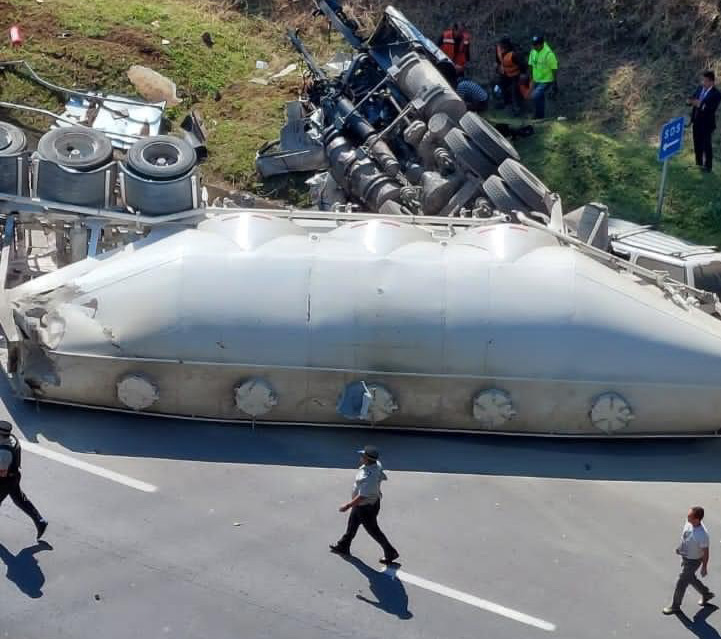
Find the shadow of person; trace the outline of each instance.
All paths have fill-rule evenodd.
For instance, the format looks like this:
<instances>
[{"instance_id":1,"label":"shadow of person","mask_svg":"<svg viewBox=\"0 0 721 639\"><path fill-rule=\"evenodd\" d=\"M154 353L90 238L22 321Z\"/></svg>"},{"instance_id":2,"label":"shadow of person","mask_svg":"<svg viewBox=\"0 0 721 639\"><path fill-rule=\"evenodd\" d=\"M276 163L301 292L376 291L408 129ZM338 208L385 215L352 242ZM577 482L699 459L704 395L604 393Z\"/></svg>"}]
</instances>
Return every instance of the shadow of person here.
<instances>
[{"instance_id":1,"label":"shadow of person","mask_svg":"<svg viewBox=\"0 0 721 639\"><path fill-rule=\"evenodd\" d=\"M31 598L39 598L43 596L42 587L45 582L45 577L35 556L39 552L54 549L49 543L42 541L32 546L26 547L15 556L0 543L0 559L7 567L6 578L17 585L18 589Z\"/></svg>"},{"instance_id":2,"label":"shadow of person","mask_svg":"<svg viewBox=\"0 0 721 639\"><path fill-rule=\"evenodd\" d=\"M682 624L697 637L700 639L721 639L721 636L715 628L709 624L707 620L709 616L719 609L716 605L706 605L697 612L691 619L683 613L679 613L678 617Z\"/></svg>"},{"instance_id":3,"label":"shadow of person","mask_svg":"<svg viewBox=\"0 0 721 639\"><path fill-rule=\"evenodd\" d=\"M408 609L408 597L403 584L395 575L395 570L392 566L383 571L377 571L356 557L345 557L346 561L351 564L368 579L370 591L375 597L377 602L357 594L356 598L397 617L404 620L410 619L414 616Z\"/></svg>"}]
</instances>

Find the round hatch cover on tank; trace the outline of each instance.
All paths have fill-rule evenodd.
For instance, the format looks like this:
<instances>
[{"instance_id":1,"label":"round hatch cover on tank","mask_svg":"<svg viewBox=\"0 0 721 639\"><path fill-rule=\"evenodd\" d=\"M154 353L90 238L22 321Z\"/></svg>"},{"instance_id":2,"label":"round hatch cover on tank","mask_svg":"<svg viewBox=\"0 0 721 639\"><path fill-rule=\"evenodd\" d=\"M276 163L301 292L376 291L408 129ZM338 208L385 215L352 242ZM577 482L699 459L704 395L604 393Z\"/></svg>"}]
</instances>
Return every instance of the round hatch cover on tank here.
<instances>
[{"instance_id":1,"label":"round hatch cover on tank","mask_svg":"<svg viewBox=\"0 0 721 639\"><path fill-rule=\"evenodd\" d=\"M594 399L589 416L594 427L607 433L614 433L625 428L634 418L633 412L628 402L620 394L613 392L608 392L600 395Z\"/></svg>"},{"instance_id":2,"label":"round hatch cover on tank","mask_svg":"<svg viewBox=\"0 0 721 639\"><path fill-rule=\"evenodd\" d=\"M125 406L134 410L139 411L147 408L154 404L159 398L159 394L157 386L145 376L140 374L132 374L122 377L117 384L117 396L119 401Z\"/></svg>"},{"instance_id":3,"label":"round hatch cover on tank","mask_svg":"<svg viewBox=\"0 0 721 639\"><path fill-rule=\"evenodd\" d=\"M376 423L385 420L398 410L398 406L391 392L380 384L359 381L347 384L337 402L337 412L347 419L368 421L372 423Z\"/></svg>"},{"instance_id":4,"label":"round hatch cover on tank","mask_svg":"<svg viewBox=\"0 0 721 639\"><path fill-rule=\"evenodd\" d=\"M241 411L252 417L257 417L268 413L277 405L278 401L276 393L270 384L264 380L259 378L252 378L238 385L234 390L234 399L236 407Z\"/></svg>"},{"instance_id":5,"label":"round hatch cover on tank","mask_svg":"<svg viewBox=\"0 0 721 639\"><path fill-rule=\"evenodd\" d=\"M505 391L497 389L488 389L480 392L476 395L473 401L473 416L484 428L491 429L498 429L503 426L516 415L510 395Z\"/></svg>"}]
</instances>

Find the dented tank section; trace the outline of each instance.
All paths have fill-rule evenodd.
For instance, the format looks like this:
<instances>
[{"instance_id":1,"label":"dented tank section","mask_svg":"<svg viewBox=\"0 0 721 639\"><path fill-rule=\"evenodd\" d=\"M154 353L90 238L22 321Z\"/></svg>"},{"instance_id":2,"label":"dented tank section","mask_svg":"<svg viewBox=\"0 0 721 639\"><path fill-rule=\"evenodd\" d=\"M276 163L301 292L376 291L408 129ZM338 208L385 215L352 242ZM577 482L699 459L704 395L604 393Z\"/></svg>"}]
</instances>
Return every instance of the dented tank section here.
<instances>
[{"instance_id":1,"label":"dented tank section","mask_svg":"<svg viewBox=\"0 0 721 639\"><path fill-rule=\"evenodd\" d=\"M379 427L583 435L699 434L717 432L721 410L721 322L691 304L680 303L653 282L611 268L571 246L542 225L503 222L471 225L440 234L437 228L373 216L323 229L285 217L237 210L208 219L193 227L158 234L95 259L90 258L7 291L20 338L16 344L14 384L26 397L99 407L212 419L328 424L375 424Z\"/></svg>"}]
</instances>

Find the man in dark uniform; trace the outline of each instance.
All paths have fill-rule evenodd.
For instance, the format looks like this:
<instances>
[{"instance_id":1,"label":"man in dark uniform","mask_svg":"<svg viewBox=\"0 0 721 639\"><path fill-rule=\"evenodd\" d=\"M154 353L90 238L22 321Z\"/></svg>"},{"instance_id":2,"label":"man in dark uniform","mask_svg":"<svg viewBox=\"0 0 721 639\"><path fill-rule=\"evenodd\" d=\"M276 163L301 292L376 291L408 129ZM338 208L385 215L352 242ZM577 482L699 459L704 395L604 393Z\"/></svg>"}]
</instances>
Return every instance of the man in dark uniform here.
<instances>
[{"instance_id":1,"label":"man in dark uniform","mask_svg":"<svg viewBox=\"0 0 721 639\"><path fill-rule=\"evenodd\" d=\"M340 507L339 512L350 511L346 532L337 543L329 545L331 552L343 555L350 555L350 546L361 524L368 533L383 549L385 555L378 561L387 565L392 563L399 557L399 553L390 543L378 526L377 519L380 509L381 495L380 486L381 482L387 479L380 463L378 450L373 446L367 446L358 452L361 456L361 465L356 474L351 500Z\"/></svg>"},{"instance_id":2,"label":"man in dark uniform","mask_svg":"<svg viewBox=\"0 0 721 639\"><path fill-rule=\"evenodd\" d=\"M21 475L21 451L20 444L17 438L11 434L12 426L8 421L0 421L0 505L9 494L13 502L34 521L37 531L37 539L40 540L47 528L48 524L24 493L20 487Z\"/></svg>"},{"instance_id":3,"label":"man in dark uniform","mask_svg":"<svg viewBox=\"0 0 721 639\"><path fill-rule=\"evenodd\" d=\"M703 171L710 172L712 168L713 151L712 146L712 134L716 127L716 112L721 100L721 93L715 86L715 73L709 70L704 72L702 76L702 83L697 88L694 93L686 102L693 107L691 118L693 126L693 135L696 163Z\"/></svg>"}]
</instances>

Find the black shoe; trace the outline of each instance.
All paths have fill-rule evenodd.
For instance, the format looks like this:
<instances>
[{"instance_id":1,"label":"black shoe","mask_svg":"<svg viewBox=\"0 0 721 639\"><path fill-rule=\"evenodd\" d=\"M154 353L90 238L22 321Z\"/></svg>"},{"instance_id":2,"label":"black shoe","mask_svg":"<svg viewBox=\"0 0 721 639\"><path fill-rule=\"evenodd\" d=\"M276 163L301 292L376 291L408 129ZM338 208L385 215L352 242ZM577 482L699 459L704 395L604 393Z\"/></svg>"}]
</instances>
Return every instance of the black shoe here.
<instances>
[{"instance_id":1,"label":"black shoe","mask_svg":"<svg viewBox=\"0 0 721 639\"><path fill-rule=\"evenodd\" d=\"M706 606L710 600L714 598L715 594L711 592L708 593L708 594L704 596L698 601L698 605L701 606Z\"/></svg>"},{"instance_id":2,"label":"black shoe","mask_svg":"<svg viewBox=\"0 0 721 639\"><path fill-rule=\"evenodd\" d=\"M389 556L384 557L380 559L379 560L380 563L387 565L393 564L398 557L399 557L399 553L397 551L393 551Z\"/></svg>"},{"instance_id":3,"label":"black shoe","mask_svg":"<svg viewBox=\"0 0 721 639\"><path fill-rule=\"evenodd\" d=\"M681 611L680 607L676 607L671 605L672 606L667 606L662 609L662 613L665 615L672 615L679 614Z\"/></svg>"},{"instance_id":4,"label":"black shoe","mask_svg":"<svg viewBox=\"0 0 721 639\"><path fill-rule=\"evenodd\" d=\"M350 555L350 548L344 547L337 544L330 544L329 546L330 552L341 555L346 556Z\"/></svg>"},{"instance_id":5,"label":"black shoe","mask_svg":"<svg viewBox=\"0 0 721 639\"><path fill-rule=\"evenodd\" d=\"M42 520L37 523L36 524L37 531L37 535L36 539L39 541L43 536L48 526L48 522L46 520Z\"/></svg>"}]
</instances>

